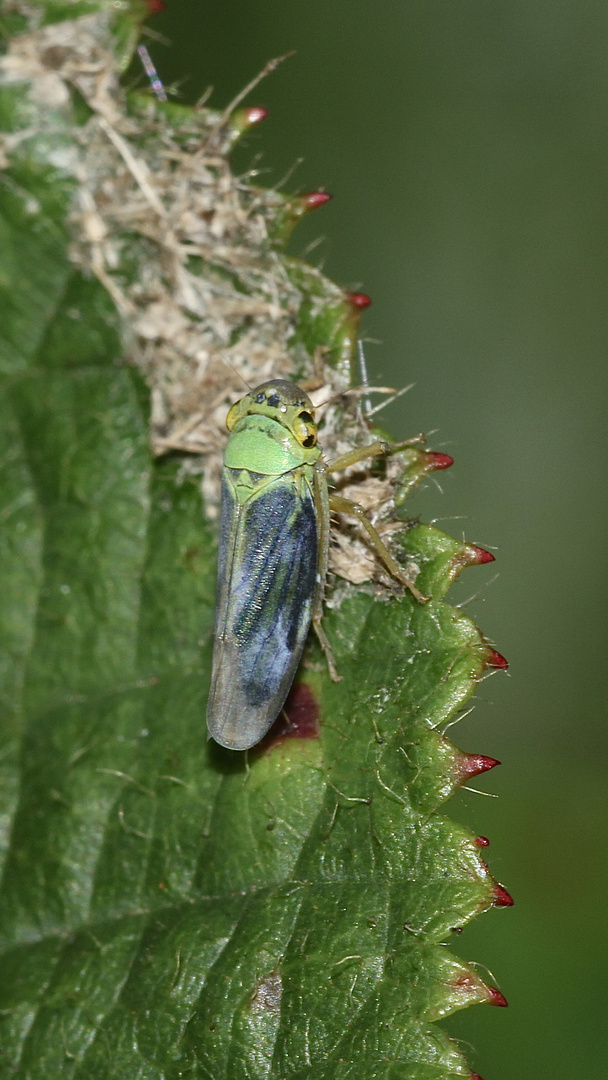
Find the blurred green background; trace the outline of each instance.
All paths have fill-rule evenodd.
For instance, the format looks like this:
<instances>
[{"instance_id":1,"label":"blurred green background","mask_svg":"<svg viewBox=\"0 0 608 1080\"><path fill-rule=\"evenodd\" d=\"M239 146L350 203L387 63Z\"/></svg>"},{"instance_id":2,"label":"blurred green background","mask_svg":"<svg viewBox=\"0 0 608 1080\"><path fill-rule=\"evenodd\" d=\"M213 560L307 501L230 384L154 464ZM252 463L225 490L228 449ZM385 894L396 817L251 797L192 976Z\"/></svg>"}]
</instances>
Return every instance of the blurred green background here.
<instances>
[{"instance_id":1,"label":"blurred green background","mask_svg":"<svg viewBox=\"0 0 608 1080\"><path fill-rule=\"evenodd\" d=\"M489 865L515 897L514 910L489 912L453 943L460 956L487 965L510 1002L509 1010L474 1008L446 1022L486 1080L605 1079L607 878L604 839L606 828L605 652L606 410L608 330L608 6L604 0L426 0L249 0L166 0L166 10L147 25L167 41L147 40L163 81L178 81L182 100L192 101L213 84L211 103L220 109L272 58L295 48L296 54L246 100L267 106L271 115L237 153L237 170L259 169L260 183L277 184L302 157L285 190L329 189L336 199L298 228L290 250L300 255L323 234L328 237L307 256L345 287L368 291L374 302L361 321L372 378L416 387L384 414L396 436L433 430L432 447L452 453L457 464L413 502L413 511L496 551L497 563L468 571L453 593L511 662L510 677L496 675L480 687L476 711L450 733L461 746L501 758L504 767L481 784L499 799L464 793L447 810L490 837Z\"/></svg>"}]
</instances>

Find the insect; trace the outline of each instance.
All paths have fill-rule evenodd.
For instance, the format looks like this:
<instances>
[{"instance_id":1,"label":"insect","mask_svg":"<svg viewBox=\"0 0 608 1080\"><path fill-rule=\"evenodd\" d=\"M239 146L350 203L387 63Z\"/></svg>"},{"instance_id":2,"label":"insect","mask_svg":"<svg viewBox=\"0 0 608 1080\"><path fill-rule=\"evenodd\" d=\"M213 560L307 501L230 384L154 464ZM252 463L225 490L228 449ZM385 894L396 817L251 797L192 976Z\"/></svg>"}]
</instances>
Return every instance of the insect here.
<instances>
[{"instance_id":1,"label":"insect","mask_svg":"<svg viewBox=\"0 0 608 1080\"><path fill-rule=\"evenodd\" d=\"M293 680L311 623L325 653L332 679L339 678L321 621L324 588L328 565L330 510L357 517L390 573L408 588L419 601L425 600L387 549L359 505L328 491L328 473L344 469L364 459L391 453L409 444L390 445L380 441L350 451L330 464L323 463L312 401L298 385L281 379L272 379L249 392L229 409L226 422L230 435L224 457L221 504L215 636L211 685L207 709L208 734L223 747L242 751L257 745L278 716Z\"/></svg>"}]
</instances>

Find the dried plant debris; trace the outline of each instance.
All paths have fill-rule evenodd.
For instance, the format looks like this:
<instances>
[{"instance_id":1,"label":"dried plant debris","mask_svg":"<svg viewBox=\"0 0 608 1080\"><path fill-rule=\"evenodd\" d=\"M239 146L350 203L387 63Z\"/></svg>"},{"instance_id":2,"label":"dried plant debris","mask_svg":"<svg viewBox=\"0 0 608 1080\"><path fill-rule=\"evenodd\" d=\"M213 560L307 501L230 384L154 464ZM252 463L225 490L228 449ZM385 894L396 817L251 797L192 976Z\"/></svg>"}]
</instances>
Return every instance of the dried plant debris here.
<instances>
[{"instance_id":1,"label":"dried plant debris","mask_svg":"<svg viewBox=\"0 0 608 1080\"><path fill-rule=\"evenodd\" d=\"M328 460L371 438L358 395L344 395L352 380L361 294L346 294L317 270L283 254L282 243L301 214L328 200L324 193L291 198L233 175L228 154L240 135L265 115L262 109L216 110L157 103L149 94L125 95L111 46L110 8L103 12L42 26L15 38L1 62L0 78L4 84L28 82L32 123L22 138L55 131L64 135L49 146L49 161L75 179L70 257L87 274L94 274L110 293L122 317L128 359L143 371L152 391L151 442L156 455L176 451L189 455L185 469L201 473L206 503L212 517L216 515L227 409L245 390L273 376L299 379L320 409L321 441ZM332 551L331 569L354 584L373 579L389 584L361 535L347 522ZM363 504L380 531L390 520L399 463L391 462L381 476L369 477L348 494ZM75 98L87 105L87 118L77 126L73 119ZM12 6L31 15L29 5ZM329 322L331 342L323 336ZM303 319L312 331L302 333ZM367 468L357 467L359 480Z\"/></svg>"}]
</instances>

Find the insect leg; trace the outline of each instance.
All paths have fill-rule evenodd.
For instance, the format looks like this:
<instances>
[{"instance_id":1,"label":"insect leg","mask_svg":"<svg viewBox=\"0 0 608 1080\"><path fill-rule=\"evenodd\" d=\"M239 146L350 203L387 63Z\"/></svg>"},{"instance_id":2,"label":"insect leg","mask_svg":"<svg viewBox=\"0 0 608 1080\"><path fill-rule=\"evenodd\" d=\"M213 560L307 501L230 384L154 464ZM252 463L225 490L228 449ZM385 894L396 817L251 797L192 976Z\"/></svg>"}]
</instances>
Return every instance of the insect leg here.
<instances>
[{"instance_id":1,"label":"insect leg","mask_svg":"<svg viewBox=\"0 0 608 1080\"><path fill-rule=\"evenodd\" d=\"M343 676L338 673L336 668L332 650L329 642L322 626L321 615L314 616L312 621L314 629L320 644L324 652L330 677L332 681L337 682L342 681Z\"/></svg>"},{"instance_id":2,"label":"insect leg","mask_svg":"<svg viewBox=\"0 0 608 1080\"><path fill-rule=\"evenodd\" d=\"M363 510L361 506L341 496L333 494L329 496L329 508L334 511L355 517L366 531L379 556L391 574L395 578L408 588L414 597L420 602L426 602L429 598L425 596L419 591L387 549L373 525Z\"/></svg>"},{"instance_id":3,"label":"insect leg","mask_svg":"<svg viewBox=\"0 0 608 1080\"><path fill-rule=\"evenodd\" d=\"M345 469L363 460L382 455L391 455L409 446L425 444L425 436L420 434L408 440L394 444L383 441L377 441L362 447L355 448L331 462L326 467L327 471L331 473Z\"/></svg>"},{"instance_id":4,"label":"insect leg","mask_svg":"<svg viewBox=\"0 0 608 1080\"><path fill-rule=\"evenodd\" d=\"M315 467L313 476L315 505L317 516L318 544L317 579L315 596L311 621L325 655L330 677L334 681L341 681L342 677L338 674L330 644L323 629L322 624L324 592L328 566L329 539L330 525L329 500L325 467L319 461Z\"/></svg>"}]
</instances>

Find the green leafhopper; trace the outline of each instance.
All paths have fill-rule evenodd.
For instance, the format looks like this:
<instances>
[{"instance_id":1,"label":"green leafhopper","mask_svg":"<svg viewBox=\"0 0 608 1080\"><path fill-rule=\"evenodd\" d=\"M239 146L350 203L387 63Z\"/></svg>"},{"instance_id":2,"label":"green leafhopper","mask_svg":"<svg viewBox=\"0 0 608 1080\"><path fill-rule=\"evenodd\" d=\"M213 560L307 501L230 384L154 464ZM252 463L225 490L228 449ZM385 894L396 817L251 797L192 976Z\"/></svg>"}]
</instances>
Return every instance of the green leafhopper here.
<instances>
[{"instance_id":1,"label":"green leafhopper","mask_svg":"<svg viewBox=\"0 0 608 1080\"><path fill-rule=\"evenodd\" d=\"M208 733L222 746L236 750L248 750L259 742L277 718L292 683L311 623L325 652L331 677L339 679L321 622L324 587L327 572L331 510L357 516L391 574L409 588L418 601L424 599L392 556L359 506L328 491L327 473L346 468L361 460L394 451L407 444L392 446L378 441L345 454L330 465L324 463L318 442L314 407L308 395L296 384L275 378L252 390L229 409L226 422L230 435L224 456L219 544L215 636L211 685L207 708Z\"/></svg>"}]
</instances>

